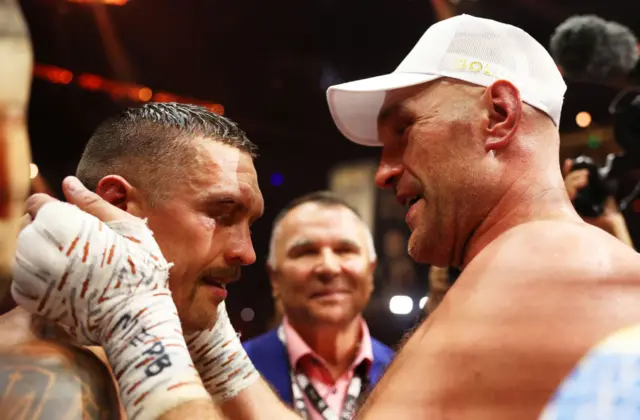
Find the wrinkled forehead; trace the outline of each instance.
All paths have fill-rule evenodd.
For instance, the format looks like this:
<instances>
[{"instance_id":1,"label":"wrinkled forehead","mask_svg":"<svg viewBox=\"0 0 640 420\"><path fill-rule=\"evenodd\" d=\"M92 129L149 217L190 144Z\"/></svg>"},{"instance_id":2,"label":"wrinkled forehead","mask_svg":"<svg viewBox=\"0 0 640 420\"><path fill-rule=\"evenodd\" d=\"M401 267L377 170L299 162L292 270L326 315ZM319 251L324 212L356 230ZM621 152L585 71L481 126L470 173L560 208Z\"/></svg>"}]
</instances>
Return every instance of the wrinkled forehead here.
<instances>
[{"instance_id":1,"label":"wrinkled forehead","mask_svg":"<svg viewBox=\"0 0 640 420\"><path fill-rule=\"evenodd\" d=\"M486 88L465 82L446 78L442 78L431 82L394 90L387 92L378 117L378 127L381 128L399 119L421 117L427 117L440 113L456 101L465 97L470 99L472 95L476 95Z\"/></svg>"},{"instance_id":2,"label":"wrinkled forehead","mask_svg":"<svg viewBox=\"0 0 640 420\"><path fill-rule=\"evenodd\" d=\"M280 241L287 249L301 242L318 243L328 243L347 240L363 245L365 238L365 225L350 209L337 205L326 206L313 203L305 203L291 210L280 222Z\"/></svg>"}]
</instances>

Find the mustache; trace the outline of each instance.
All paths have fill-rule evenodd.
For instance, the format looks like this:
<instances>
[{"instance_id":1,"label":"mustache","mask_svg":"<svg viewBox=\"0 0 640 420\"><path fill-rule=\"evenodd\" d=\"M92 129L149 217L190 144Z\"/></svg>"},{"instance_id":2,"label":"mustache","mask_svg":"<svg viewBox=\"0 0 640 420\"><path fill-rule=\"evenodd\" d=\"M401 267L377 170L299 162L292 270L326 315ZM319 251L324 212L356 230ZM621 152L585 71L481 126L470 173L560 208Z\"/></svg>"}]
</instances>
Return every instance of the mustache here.
<instances>
[{"instance_id":1,"label":"mustache","mask_svg":"<svg viewBox=\"0 0 640 420\"><path fill-rule=\"evenodd\" d=\"M233 281L237 281L241 275L241 268L237 267L213 267L215 268L210 268L202 272L201 277L219 278L224 279L229 279Z\"/></svg>"}]
</instances>

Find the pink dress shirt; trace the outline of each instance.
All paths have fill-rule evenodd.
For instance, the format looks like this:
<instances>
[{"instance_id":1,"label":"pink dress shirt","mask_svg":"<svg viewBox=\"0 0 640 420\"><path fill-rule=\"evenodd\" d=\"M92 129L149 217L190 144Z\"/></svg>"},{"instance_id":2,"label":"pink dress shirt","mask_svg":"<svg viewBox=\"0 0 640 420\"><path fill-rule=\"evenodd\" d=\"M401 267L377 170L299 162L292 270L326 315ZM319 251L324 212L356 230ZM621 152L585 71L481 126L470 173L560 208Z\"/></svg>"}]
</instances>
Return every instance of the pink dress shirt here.
<instances>
[{"instance_id":1,"label":"pink dress shirt","mask_svg":"<svg viewBox=\"0 0 640 420\"><path fill-rule=\"evenodd\" d=\"M357 355L350 369L334 382L330 372L322 358L314 353L289 323L285 315L283 319L283 325L290 365L303 372L308 378L319 394L333 411L339 416L342 412L344 402L349 384L354 374L355 368L365 360L369 361L369 366L373 360L373 356L370 335L366 322L362 318L361 322L362 340ZM310 416L310 420L323 420L322 416L309 401L303 392L305 402Z\"/></svg>"}]
</instances>

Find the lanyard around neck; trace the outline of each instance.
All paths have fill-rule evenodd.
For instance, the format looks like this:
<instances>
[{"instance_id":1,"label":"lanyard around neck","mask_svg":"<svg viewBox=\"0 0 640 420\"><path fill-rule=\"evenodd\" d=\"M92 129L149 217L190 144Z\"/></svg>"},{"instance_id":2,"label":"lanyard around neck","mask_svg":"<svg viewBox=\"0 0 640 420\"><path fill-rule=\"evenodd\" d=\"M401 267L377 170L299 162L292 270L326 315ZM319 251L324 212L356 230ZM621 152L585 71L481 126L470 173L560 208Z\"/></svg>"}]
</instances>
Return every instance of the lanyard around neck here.
<instances>
[{"instance_id":1,"label":"lanyard around neck","mask_svg":"<svg viewBox=\"0 0 640 420\"><path fill-rule=\"evenodd\" d=\"M356 402L367 383L366 366L364 362L357 367L348 387L344 403L342 412L339 416L330 408L326 402L317 391L306 374L301 371L297 371L294 366L290 366L290 373L292 385L293 402L294 409L305 419L310 419L309 414L304 399L303 395L305 395L309 401L322 416L324 420L351 420L355 411ZM279 339L286 348L286 338L282 324L278 329L277 334Z\"/></svg>"}]
</instances>

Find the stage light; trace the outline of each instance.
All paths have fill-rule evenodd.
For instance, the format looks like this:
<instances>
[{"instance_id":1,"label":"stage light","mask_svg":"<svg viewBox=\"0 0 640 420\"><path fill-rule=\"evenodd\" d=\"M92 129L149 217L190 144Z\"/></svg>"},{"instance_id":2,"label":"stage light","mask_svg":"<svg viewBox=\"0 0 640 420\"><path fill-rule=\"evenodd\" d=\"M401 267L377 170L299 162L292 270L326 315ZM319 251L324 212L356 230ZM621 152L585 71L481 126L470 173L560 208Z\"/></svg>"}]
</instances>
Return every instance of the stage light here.
<instances>
[{"instance_id":1,"label":"stage light","mask_svg":"<svg viewBox=\"0 0 640 420\"><path fill-rule=\"evenodd\" d=\"M144 87L145 88L141 88L138 92L138 99L144 102L148 101L153 97L153 93L151 89Z\"/></svg>"},{"instance_id":2,"label":"stage light","mask_svg":"<svg viewBox=\"0 0 640 420\"><path fill-rule=\"evenodd\" d=\"M105 83L104 79L98 76L90 74L83 74L78 77L78 85L87 90L93 91L101 89Z\"/></svg>"},{"instance_id":3,"label":"stage light","mask_svg":"<svg viewBox=\"0 0 640 420\"><path fill-rule=\"evenodd\" d=\"M254 318L255 314L253 310L250 308L245 308L241 311L240 316L241 314L241 319L246 322L251 322Z\"/></svg>"},{"instance_id":4,"label":"stage light","mask_svg":"<svg viewBox=\"0 0 640 420\"><path fill-rule=\"evenodd\" d=\"M71 71L55 66L37 63L35 63L33 71L34 76L52 83L63 84L69 84L75 79L78 86L88 91L101 92L107 94L115 100L126 98L134 102L147 102L151 100L158 102L173 102L198 105L205 107L217 114L224 115L225 110L223 105L193 98L184 97L165 92L154 92L151 88L134 84L115 81L106 79L100 76L86 73L80 74L76 77Z\"/></svg>"},{"instance_id":5,"label":"stage light","mask_svg":"<svg viewBox=\"0 0 640 420\"><path fill-rule=\"evenodd\" d=\"M38 176L39 172L39 170L38 166L34 163L30 163L30 179L34 179Z\"/></svg>"},{"instance_id":6,"label":"stage light","mask_svg":"<svg viewBox=\"0 0 640 420\"><path fill-rule=\"evenodd\" d=\"M421 298L419 302L419 308L422 309L423 309L425 305L428 300L428 296L424 296L426 297Z\"/></svg>"},{"instance_id":7,"label":"stage light","mask_svg":"<svg viewBox=\"0 0 640 420\"><path fill-rule=\"evenodd\" d=\"M67 0L72 3L91 4L100 4L109 5L122 6L128 3L129 0Z\"/></svg>"},{"instance_id":8,"label":"stage light","mask_svg":"<svg viewBox=\"0 0 640 420\"><path fill-rule=\"evenodd\" d=\"M576 124L580 127L584 128L588 127L591 123L592 119L590 114L588 112L584 111L579 113L576 116Z\"/></svg>"},{"instance_id":9,"label":"stage light","mask_svg":"<svg viewBox=\"0 0 640 420\"><path fill-rule=\"evenodd\" d=\"M271 184L274 186L279 186L283 183L284 179L283 175L279 173L275 173L271 175L270 180Z\"/></svg>"},{"instance_id":10,"label":"stage light","mask_svg":"<svg viewBox=\"0 0 640 420\"><path fill-rule=\"evenodd\" d=\"M220 104L210 104L206 106L210 111L215 113L219 115L224 115L224 106Z\"/></svg>"},{"instance_id":11,"label":"stage light","mask_svg":"<svg viewBox=\"0 0 640 420\"><path fill-rule=\"evenodd\" d=\"M398 315L405 315L411 313L414 304L412 299L408 296L404 295L396 295L391 298L389 302L389 308L392 313Z\"/></svg>"}]
</instances>

